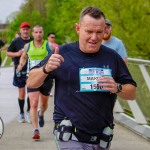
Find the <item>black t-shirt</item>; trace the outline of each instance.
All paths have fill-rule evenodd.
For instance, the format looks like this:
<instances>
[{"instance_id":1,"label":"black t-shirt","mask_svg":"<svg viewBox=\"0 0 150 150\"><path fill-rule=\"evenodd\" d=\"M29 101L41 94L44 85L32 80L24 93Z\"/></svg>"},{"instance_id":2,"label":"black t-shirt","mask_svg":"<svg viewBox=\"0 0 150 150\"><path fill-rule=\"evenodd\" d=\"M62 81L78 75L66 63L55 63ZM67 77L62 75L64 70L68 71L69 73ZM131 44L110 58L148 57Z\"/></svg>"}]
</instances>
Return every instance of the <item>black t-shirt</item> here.
<instances>
[{"instance_id":1,"label":"black t-shirt","mask_svg":"<svg viewBox=\"0 0 150 150\"><path fill-rule=\"evenodd\" d=\"M116 82L123 84L128 84L126 83L132 84L136 87L136 84L128 70L128 69L122 58L113 50L102 45L100 48L99 52L92 54L83 53L79 48L79 42L74 43L63 45L59 47L59 53L63 56L64 60L60 67L59 67L48 75L47 79L50 78L55 78L55 92L54 105L55 103L53 118L55 122L60 122L64 117L68 117L71 121L73 125L77 128L88 133L94 134L97 133L102 132L103 128L113 123L113 109L116 97L116 94L110 94L110 92L80 92L80 79L79 72L81 68L91 68L96 67L100 68L109 67L112 71L112 76ZM51 54L48 55L46 59L41 62L37 67L39 67L46 63Z\"/></svg>"},{"instance_id":2,"label":"black t-shirt","mask_svg":"<svg viewBox=\"0 0 150 150\"><path fill-rule=\"evenodd\" d=\"M8 50L6 51L11 52L17 52L22 49L23 49L25 44L28 43L34 39L30 37L30 39L28 40L24 40L20 37L15 39L14 39L8 48ZM15 66L17 66L19 63L20 57L16 57L12 58L13 61ZM24 70L25 70L27 66L25 65L23 69Z\"/></svg>"},{"instance_id":3,"label":"black t-shirt","mask_svg":"<svg viewBox=\"0 0 150 150\"><path fill-rule=\"evenodd\" d=\"M4 46L5 44L1 39L0 42L0 48Z\"/></svg>"}]
</instances>

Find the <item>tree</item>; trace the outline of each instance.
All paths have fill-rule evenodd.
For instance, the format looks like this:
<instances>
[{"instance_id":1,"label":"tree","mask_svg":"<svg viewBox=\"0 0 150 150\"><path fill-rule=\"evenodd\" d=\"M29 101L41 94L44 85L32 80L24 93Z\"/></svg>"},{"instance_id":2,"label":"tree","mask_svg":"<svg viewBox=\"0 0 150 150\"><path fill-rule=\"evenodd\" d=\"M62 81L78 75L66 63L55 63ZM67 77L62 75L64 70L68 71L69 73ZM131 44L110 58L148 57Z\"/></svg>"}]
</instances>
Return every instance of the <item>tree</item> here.
<instances>
[{"instance_id":1,"label":"tree","mask_svg":"<svg viewBox=\"0 0 150 150\"><path fill-rule=\"evenodd\" d=\"M124 0L100 0L102 1L96 0L88 0L84 1L74 0L28 0L22 7L20 13L16 15L16 16L10 25L10 34L9 38L11 39L15 31L17 31L19 26L22 21L26 21L30 22L31 26L36 24L40 24L44 27L45 33L45 39L48 32L56 32L56 39L59 44L65 43L67 39L69 41L74 41L78 39L77 35L75 31L75 23L78 22L79 14L84 7L91 6L96 6L100 8L105 13L106 17L112 21L113 27L113 34L122 40L126 46L129 57L133 57L146 59L150 59L150 31L149 33L150 27L149 25L150 21L150 0L132 0L128 1Z\"/></svg>"}]
</instances>

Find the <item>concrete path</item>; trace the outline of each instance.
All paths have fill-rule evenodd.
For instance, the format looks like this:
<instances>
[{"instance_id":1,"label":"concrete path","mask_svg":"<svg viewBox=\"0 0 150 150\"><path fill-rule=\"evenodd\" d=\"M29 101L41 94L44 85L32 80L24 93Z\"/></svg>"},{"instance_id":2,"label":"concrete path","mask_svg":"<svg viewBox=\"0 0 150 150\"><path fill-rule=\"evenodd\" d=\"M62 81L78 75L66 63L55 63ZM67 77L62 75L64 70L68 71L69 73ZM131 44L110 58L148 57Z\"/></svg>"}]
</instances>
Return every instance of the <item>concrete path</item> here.
<instances>
[{"instance_id":1,"label":"concrete path","mask_svg":"<svg viewBox=\"0 0 150 150\"><path fill-rule=\"evenodd\" d=\"M33 132L32 125L27 123L18 123L18 116L19 110L17 100L17 88L13 87L12 84L13 68L0 68L1 75L0 76L0 116L3 120L5 125L4 135L3 136L0 140L0 150L34 150L32 149L41 150L56 150L54 139L52 132L53 128L53 122L52 118L53 110L53 97L49 97L49 105L47 110L45 114L45 119L46 123L44 127L40 129L41 136L41 140L37 142L33 141L31 137ZM150 150L150 142L139 136L127 129L118 124L116 124L114 132L114 137L111 148L110 150Z\"/></svg>"}]
</instances>

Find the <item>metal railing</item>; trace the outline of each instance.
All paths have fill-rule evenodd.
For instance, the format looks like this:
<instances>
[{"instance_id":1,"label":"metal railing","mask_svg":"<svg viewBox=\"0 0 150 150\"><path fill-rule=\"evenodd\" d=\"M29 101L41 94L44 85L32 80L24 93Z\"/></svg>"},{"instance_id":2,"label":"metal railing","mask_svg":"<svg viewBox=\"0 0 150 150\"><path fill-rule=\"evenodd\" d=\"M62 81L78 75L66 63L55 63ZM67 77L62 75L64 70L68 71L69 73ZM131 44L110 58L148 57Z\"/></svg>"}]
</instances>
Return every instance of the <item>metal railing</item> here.
<instances>
[{"instance_id":1,"label":"metal railing","mask_svg":"<svg viewBox=\"0 0 150 150\"><path fill-rule=\"evenodd\" d=\"M146 84L149 90L150 93L150 76L146 68L148 65L150 68L150 61L148 60L136 59L132 58L128 58L129 64L131 65L132 65L134 64L130 64L130 63L134 62L132 63L136 63L134 65L137 65L138 65ZM138 124L148 124L147 120L145 116L140 108L140 107L137 102L137 100L132 101L128 100L127 102L129 106L134 118ZM126 113L125 112L125 111L121 105L118 100L117 101L114 108L114 112ZM139 89L141 88L143 87L139 87ZM136 76L136 71L135 74ZM136 82L138 82L137 80ZM130 71L130 68L129 69Z\"/></svg>"},{"instance_id":2,"label":"metal railing","mask_svg":"<svg viewBox=\"0 0 150 150\"><path fill-rule=\"evenodd\" d=\"M128 67L134 79L137 83L137 95L135 100L134 101L128 100L126 101L118 98L115 105L114 110L114 116L116 121L120 123L124 126L130 129L143 137L144 137L149 140L150 140L150 95L150 61L148 60L136 59L132 58L128 58Z\"/></svg>"}]
</instances>

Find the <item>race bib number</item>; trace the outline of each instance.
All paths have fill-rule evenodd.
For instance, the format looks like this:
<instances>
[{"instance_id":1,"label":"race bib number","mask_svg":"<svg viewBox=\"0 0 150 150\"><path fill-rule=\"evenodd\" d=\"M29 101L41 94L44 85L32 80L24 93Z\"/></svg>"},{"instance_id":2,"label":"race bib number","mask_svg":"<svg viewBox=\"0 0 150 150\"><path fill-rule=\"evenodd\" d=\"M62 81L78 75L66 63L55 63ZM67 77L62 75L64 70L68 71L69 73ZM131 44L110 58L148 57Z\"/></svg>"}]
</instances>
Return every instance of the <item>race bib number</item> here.
<instances>
[{"instance_id":1,"label":"race bib number","mask_svg":"<svg viewBox=\"0 0 150 150\"><path fill-rule=\"evenodd\" d=\"M112 76L111 71L111 69L101 68L81 68L79 72L80 80L80 92L95 92L93 91L108 92L105 90L101 89L101 87L99 87L99 85L97 81L99 77L100 78L102 76Z\"/></svg>"}]
</instances>

